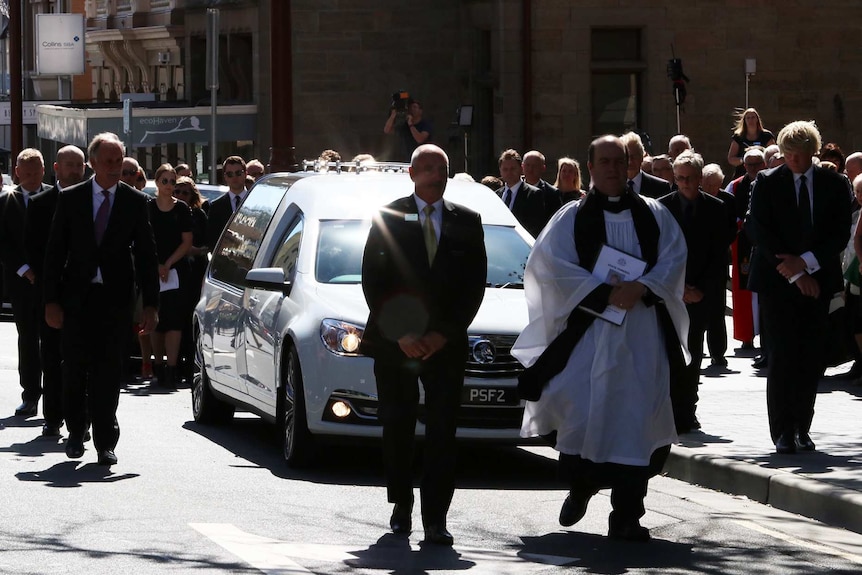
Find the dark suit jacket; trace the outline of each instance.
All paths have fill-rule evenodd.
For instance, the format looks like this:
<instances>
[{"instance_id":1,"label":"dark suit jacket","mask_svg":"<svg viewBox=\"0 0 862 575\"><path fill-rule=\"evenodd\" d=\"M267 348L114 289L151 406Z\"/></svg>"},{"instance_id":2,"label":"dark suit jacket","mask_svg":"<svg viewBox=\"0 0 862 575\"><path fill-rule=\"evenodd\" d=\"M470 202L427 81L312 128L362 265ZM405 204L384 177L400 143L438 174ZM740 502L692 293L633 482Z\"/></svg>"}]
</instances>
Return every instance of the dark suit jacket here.
<instances>
[{"instance_id":1,"label":"dark suit jacket","mask_svg":"<svg viewBox=\"0 0 862 575\"><path fill-rule=\"evenodd\" d=\"M31 197L26 214L25 237L25 247L27 260L37 277L37 286L42 284L44 269L44 264L50 230L53 219L59 193L59 189L56 185Z\"/></svg>"},{"instance_id":2,"label":"dark suit jacket","mask_svg":"<svg viewBox=\"0 0 862 575\"><path fill-rule=\"evenodd\" d=\"M444 200L440 238L433 265L429 265L415 198L411 195L385 206L374 218L365 248L362 267L362 286L370 311L361 346L361 352L378 359L404 359L396 340L407 334L421 335L435 330L446 337L448 350L466 350L467 330L479 308L484 296L487 268L483 228L478 214L466 208Z\"/></svg>"},{"instance_id":3,"label":"dark suit jacket","mask_svg":"<svg viewBox=\"0 0 862 575\"><path fill-rule=\"evenodd\" d=\"M722 201L725 206L727 222L726 221L727 233L726 239L728 247L733 242L736 237L738 231L737 220L737 213L736 200L735 196L722 189L717 193L717 198Z\"/></svg>"},{"instance_id":4,"label":"dark suit jacket","mask_svg":"<svg viewBox=\"0 0 862 575\"><path fill-rule=\"evenodd\" d=\"M16 186L13 190L3 193L0 197L0 256L4 269L4 282L8 290L13 290L22 286L24 281L29 286L29 281L18 276L17 271L25 264L29 265L36 274L37 269L27 257L25 237L26 210L20 186ZM40 192L31 196L30 200L51 187L43 183Z\"/></svg>"},{"instance_id":5,"label":"dark suit jacket","mask_svg":"<svg viewBox=\"0 0 862 575\"><path fill-rule=\"evenodd\" d=\"M685 226L682 202L678 191L662 197L659 201L669 209L684 231L688 251L685 283L701 290L707 299L716 297L725 287L727 256L726 229L726 207L720 200L701 191L694 203L694 211L691 223Z\"/></svg>"},{"instance_id":6,"label":"dark suit jacket","mask_svg":"<svg viewBox=\"0 0 862 575\"><path fill-rule=\"evenodd\" d=\"M153 232L148 216L147 203L149 197L122 182L118 183L108 223L101 245L97 245L95 237L93 207L93 178L66 189L59 196L46 250L44 281L44 302L49 303L60 303L66 313L74 313L80 311L92 286L92 279L100 268L106 297L103 303L107 314L113 309L124 312L129 309L134 297L135 275L142 294L143 306L157 308L159 294L158 263Z\"/></svg>"},{"instance_id":7,"label":"dark suit jacket","mask_svg":"<svg viewBox=\"0 0 862 575\"><path fill-rule=\"evenodd\" d=\"M559 192L551 185L549 189L543 190L522 181L517 193L512 213L521 224L533 237L537 237L550 219L562 205ZM497 195L503 198L505 186L497 190Z\"/></svg>"},{"instance_id":8,"label":"dark suit jacket","mask_svg":"<svg viewBox=\"0 0 862 575\"><path fill-rule=\"evenodd\" d=\"M641 196L657 199L671 193L672 189L669 183L662 179L643 172L641 172L641 186L639 192Z\"/></svg>"},{"instance_id":9,"label":"dark suit jacket","mask_svg":"<svg viewBox=\"0 0 862 575\"><path fill-rule=\"evenodd\" d=\"M207 225L207 246L212 250L214 249L225 228L234 212L233 201L234 194L231 192L227 192L215 200L209 205Z\"/></svg>"},{"instance_id":10,"label":"dark suit jacket","mask_svg":"<svg viewBox=\"0 0 862 575\"><path fill-rule=\"evenodd\" d=\"M748 288L753 291L768 293L777 297L797 288L778 273L776 267L780 262L775 256L782 253L798 255L810 250L820 263L820 269L811 276L820 284L821 298L829 298L844 288L840 257L848 242L850 231L850 214L846 202L848 187L847 179L832 171L815 166L813 176L813 228L809 246L804 244L793 174L787 165L759 172L751 190L750 207L745 220L745 230L755 247L751 259Z\"/></svg>"}]
</instances>

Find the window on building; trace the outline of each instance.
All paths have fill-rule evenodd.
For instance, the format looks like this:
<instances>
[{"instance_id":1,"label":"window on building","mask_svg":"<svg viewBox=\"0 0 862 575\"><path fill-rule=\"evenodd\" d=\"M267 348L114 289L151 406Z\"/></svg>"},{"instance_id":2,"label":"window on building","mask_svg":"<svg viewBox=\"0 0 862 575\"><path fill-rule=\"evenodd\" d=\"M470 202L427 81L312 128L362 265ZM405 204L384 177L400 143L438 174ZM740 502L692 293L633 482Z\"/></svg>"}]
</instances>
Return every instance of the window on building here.
<instances>
[{"instance_id":1,"label":"window on building","mask_svg":"<svg viewBox=\"0 0 862 575\"><path fill-rule=\"evenodd\" d=\"M640 122L641 108L641 83L646 64L642 58L641 43L641 28L615 28L611 29L592 29L591 34L591 90L593 135L611 133L620 134L633 129L642 129Z\"/></svg>"}]
</instances>

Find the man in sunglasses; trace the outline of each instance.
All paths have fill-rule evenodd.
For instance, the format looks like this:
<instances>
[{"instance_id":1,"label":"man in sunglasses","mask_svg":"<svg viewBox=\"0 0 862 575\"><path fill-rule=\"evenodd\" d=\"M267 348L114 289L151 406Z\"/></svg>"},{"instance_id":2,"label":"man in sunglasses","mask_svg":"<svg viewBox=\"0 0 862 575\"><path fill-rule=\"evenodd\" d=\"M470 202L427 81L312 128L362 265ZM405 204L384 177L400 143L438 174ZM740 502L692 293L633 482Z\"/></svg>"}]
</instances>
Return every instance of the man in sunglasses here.
<instances>
[{"instance_id":1,"label":"man in sunglasses","mask_svg":"<svg viewBox=\"0 0 862 575\"><path fill-rule=\"evenodd\" d=\"M246 186L246 161L239 156L230 156L223 162L222 166L225 184L229 187L229 191L211 203L208 214L207 233L207 245L214 248L234 212L238 210L248 193Z\"/></svg>"},{"instance_id":2,"label":"man in sunglasses","mask_svg":"<svg viewBox=\"0 0 862 575\"><path fill-rule=\"evenodd\" d=\"M121 176L121 181L136 189L141 189L136 187L136 183L140 170L140 166L137 160L131 157L124 157L123 160Z\"/></svg>"}]
</instances>

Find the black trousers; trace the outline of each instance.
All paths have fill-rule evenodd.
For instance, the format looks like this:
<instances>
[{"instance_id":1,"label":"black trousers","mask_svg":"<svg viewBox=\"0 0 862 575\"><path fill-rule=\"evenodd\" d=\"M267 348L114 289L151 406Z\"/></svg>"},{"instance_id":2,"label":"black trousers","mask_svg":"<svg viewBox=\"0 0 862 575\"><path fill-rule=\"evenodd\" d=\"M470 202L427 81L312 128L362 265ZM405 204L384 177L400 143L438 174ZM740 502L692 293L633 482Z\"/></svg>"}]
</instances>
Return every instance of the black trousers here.
<instances>
[{"instance_id":1,"label":"black trousers","mask_svg":"<svg viewBox=\"0 0 862 575\"><path fill-rule=\"evenodd\" d=\"M707 295L700 302L686 305L689 318L689 330L687 343L691 358L691 362L677 373L672 376L670 383L670 392L674 416L678 426L688 424L695 416L704 343L704 336L709 319L710 301Z\"/></svg>"},{"instance_id":2,"label":"black trousers","mask_svg":"<svg viewBox=\"0 0 862 575\"><path fill-rule=\"evenodd\" d=\"M635 466L612 463L599 463L574 455L560 454L558 463L560 476L572 491L593 494L602 489L610 488L612 509L611 521L622 523L637 520L645 514L644 502L649 479L660 473L667 459L670 449L669 445L654 450L648 466Z\"/></svg>"},{"instance_id":3,"label":"black trousers","mask_svg":"<svg viewBox=\"0 0 862 575\"><path fill-rule=\"evenodd\" d=\"M725 357L727 349L727 328L725 319L726 301L726 289L722 287L721 291L708 302L709 312L709 316L707 321L706 336L707 346L710 357L716 359Z\"/></svg>"},{"instance_id":4,"label":"black trousers","mask_svg":"<svg viewBox=\"0 0 862 575\"><path fill-rule=\"evenodd\" d=\"M460 404L466 358L462 348L456 351L445 349L425 362L418 360L375 360L374 368L379 398L379 417L383 426L383 453L388 502L413 505L413 484L412 469L419 396L417 379L422 382L425 392L425 437L424 462L420 488L422 517L424 526L444 523L454 493L455 483L457 414Z\"/></svg>"},{"instance_id":5,"label":"black trousers","mask_svg":"<svg viewBox=\"0 0 862 575\"><path fill-rule=\"evenodd\" d=\"M824 363L829 301L827 295L817 299L803 296L794 286L793 291L787 290L781 297L761 293L759 297L764 324L769 337L767 341L769 357L769 367L767 377L767 402L770 432L772 438L775 442L782 433L808 432L813 418L818 383L825 367Z\"/></svg>"},{"instance_id":6,"label":"black trousers","mask_svg":"<svg viewBox=\"0 0 862 575\"><path fill-rule=\"evenodd\" d=\"M61 331L54 329L46 324L43 316L39 323L40 341L40 352L43 377L43 414L46 425L59 427L64 420L63 411L63 388L61 342Z\"/></svg>"},{"instance_id":7,"label":"black trousers","mask_svg":"<svg viewBox=\"0 0 862 575\"><path fill-rule=\"evenodd\" d=\"M21 398L25 401L38 401L42 394L42 373L39 346L39 326L41 322L40 314L42 310L38 290L24 278L14 277L12 286L8 286L14 321L16 325L18 336L18 363L19 381L22 388Z\"/></svg>"},{"instance_id":8,"label":"black trousers","mask_svg":"<svg viewBox=\"0 0 862 575\"><path fill-rule=\"evenodd\" d=\"M102 286L94 285L87 296L82 309L65 314L62 333L63 381L64 415L69 434L81 437L86 430L88 416L92 423L94 447L98 450L113 450L118 442L120 431L116 415L121 385L123 354L128 347L125 343L130 336L132 321L131 308L106 308L103 303L104 290Z\"/></svg>"}]
</instances>

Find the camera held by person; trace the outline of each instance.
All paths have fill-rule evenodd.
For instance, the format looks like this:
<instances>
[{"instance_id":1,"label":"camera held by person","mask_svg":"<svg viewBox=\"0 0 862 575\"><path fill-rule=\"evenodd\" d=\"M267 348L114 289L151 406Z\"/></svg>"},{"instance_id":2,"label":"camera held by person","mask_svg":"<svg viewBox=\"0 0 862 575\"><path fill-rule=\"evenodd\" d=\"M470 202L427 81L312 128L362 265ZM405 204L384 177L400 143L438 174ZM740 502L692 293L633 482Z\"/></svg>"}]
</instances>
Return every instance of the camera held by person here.
<instances>
[{"instance_id":1,"label":"camera held by person","mask_svg":"<svg viewBox=\"0 0 862 575\"><path fill-rule=\"evenodd\" d=\"M389 116L384 126L384 134L397 134L401 142L400 161L409 161L413 151L418 146L431 141L432 126L428 120L423 119L423 110L421 104L416 100L410 97L406 91L393 93L392 105ZM396 126L396 121L399 117L404 118L403 123L399 122Z\"/></svg>"}]
</instances>

